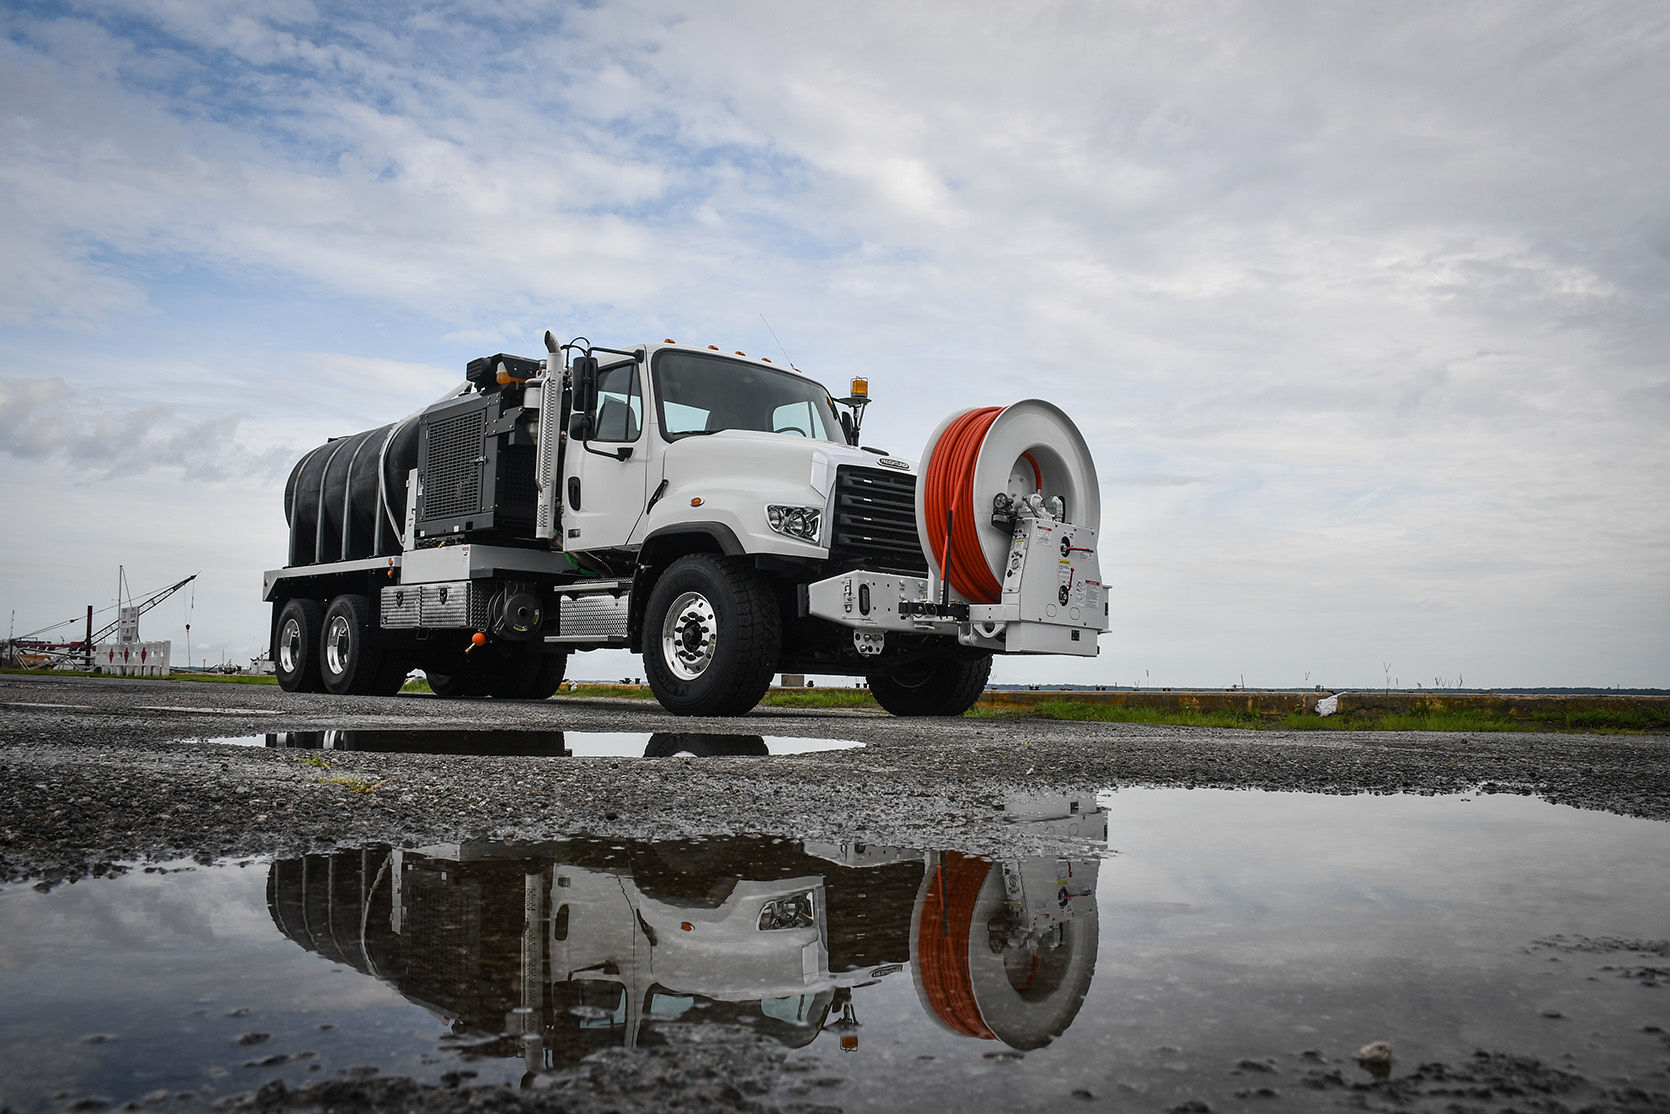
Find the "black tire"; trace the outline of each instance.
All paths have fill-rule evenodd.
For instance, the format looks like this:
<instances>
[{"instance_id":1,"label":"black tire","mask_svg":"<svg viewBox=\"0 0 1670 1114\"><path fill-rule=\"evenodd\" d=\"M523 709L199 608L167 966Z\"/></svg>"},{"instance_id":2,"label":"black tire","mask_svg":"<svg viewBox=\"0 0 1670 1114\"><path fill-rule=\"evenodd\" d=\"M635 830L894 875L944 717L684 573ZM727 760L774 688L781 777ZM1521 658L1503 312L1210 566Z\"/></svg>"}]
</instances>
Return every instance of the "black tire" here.
<instances>
[{"instance_id":1,"label":"black tire","mask_svg":"<svg viewBox=\"0 0 1670 1114\"><path fill-rule=\"evenodd\" d=\"M271 650L277 680L283 690L293 692L324 692L319 663L319 647L325 607L319 600L293 599L283 605L274 628Z\"/></svg>"},{"instance_id":2,"label":"black tire","mask_svg":"<svg viewBox=\"0 0 1670 1114\"><path fill-rule=\"evenodd\" d=\"M933 716L960 716L975 704L986 685L991 670L991 654L971 658L945 657L914 663L889 673L867 675L867 681L873 697L887 712L900 717Z\"/></svg>"},{"instance_id":3,"label":"black tire","mask_svg":"<svg viewBox=\"0 0 1670 1114\"><path fill-rule=\"evenodd\" d=\"M646 746L644 757L651 758L685 755L696 757L742 756L767 756L770 752L764 738L757 735L673 732L655 732Z\"/></svg>"},{"instance_id":4,"label":"black tire","mask_svg":"<svg viewBox=\"0 0 1670 1114\"><path fill-rule=\"evenodd\" d=\"M661 705L672 714L691 716L737 716L749 712L766 693L781 649L781 615L774 595L756 571L743 560L702 553L683 556L672 563L653 588L644 613L643 656L648 683Z\"/></svg>"},{"instance_id":5,"label":"black tire","mask_svg":"<svg viewBox=\"0 0 1670 1114\"><path fill-rule=\"evenodd\" d=\"M498 665L488 681L488 692L496 698L543 700L553 695L563 679L566 671L567 653L540 653L526 652L517 655Z\"/></svg>"},{"instance_id":6,"label":"black tire","mask_svg":"<svg viewBox=\"0 0 1670 1114\"><path fill-rule=\"evenodd\" d=\"M432 691L438 697L450 699L478 698L487 695L487 678L477 670L460 667L457 671L448 673L426 670L425 674Z\"/></svg>"},{"instance_id":7,"label":"black tire","mask_svg":"<svg viewBox=\"0 0 1670 1114\"><path fill-rule=\"evenodd\" d=\"M355 594L342 594L333 599L325 611L319 642L318 665L325 689L336 695L370 695L375 693L382 674L385 656L372 623L370 605L366 597Z\"/></svg>"},{"instance_id":8,"label":"black tire","mask_svg":"<svg viewBox=\"0 0 1670 1114\"><path fill-rule=\"evenodd\" d=\"M373 695L394 696L401 691L411 670L411 662L409 656L386 648L383 664L371 691Z\"/></svg>"}]
</instances>

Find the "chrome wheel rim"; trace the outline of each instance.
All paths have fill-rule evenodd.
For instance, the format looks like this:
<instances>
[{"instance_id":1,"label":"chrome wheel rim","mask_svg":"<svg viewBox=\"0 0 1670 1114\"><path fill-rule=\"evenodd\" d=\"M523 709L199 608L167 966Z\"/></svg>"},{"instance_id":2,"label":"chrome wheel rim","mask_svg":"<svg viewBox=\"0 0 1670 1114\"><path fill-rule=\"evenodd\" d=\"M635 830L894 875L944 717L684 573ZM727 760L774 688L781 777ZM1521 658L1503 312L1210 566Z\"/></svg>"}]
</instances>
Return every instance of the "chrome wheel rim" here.
<instances>
[{"instance_id":1,"label":"chrome wheel rim","mask_svg":"<svg viewBox=\"0 0 1670 1114\"><path fill-rule=\"evenodd\" d=\"M301 631L299 622L293 618L286 621L281 628L278 647L279 667L287 674L295 673L299 667L301 652Z\"/></svg>"},{"instance_id":2,"label":"chrome wheel rim","mask_svg":"<svg viewBox=\"0 0 1670 1114\"><path fill-rule=\"evenodd\" d=\"M679 679L689 681L700 677L712 662L717 643L717 621L711 602L702 593L691 591L678 596L666 613L661 632L662 656L667 668Z\"/></svg>"},{"instance_id":3,"label":"chrome wheel rim","mask_svg":"<svg viewBox=\"0 0 1670 1114\"><path fill-rule=\"evenodd\" d=\"M334 675L343 675L347 670L350 663L351 637L349 621L345 616L338 615L331 618L327 627L325 641L325 657L328 670Z\"/></svg>"}]
</instances>

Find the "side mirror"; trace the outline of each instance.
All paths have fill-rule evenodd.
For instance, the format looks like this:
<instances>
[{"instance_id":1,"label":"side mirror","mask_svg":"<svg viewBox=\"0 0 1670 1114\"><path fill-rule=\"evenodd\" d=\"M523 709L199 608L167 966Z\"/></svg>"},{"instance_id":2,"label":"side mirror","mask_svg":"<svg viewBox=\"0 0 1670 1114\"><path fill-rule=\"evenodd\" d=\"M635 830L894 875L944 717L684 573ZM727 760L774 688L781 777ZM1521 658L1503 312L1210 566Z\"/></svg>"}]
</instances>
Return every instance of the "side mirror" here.
<instances>
[{"instance_id":1,"label":"side mirror","mask_svg":"<svg viewBox=\"0 0 1670 1114\"><path fill-rule=\"evenodd\" d=\"M839 413L839 418L847 444L856 446L858 439L858 435L850 413L843 411Z\"/></svg>"},{"instance_id":2,"label":"side mirror","mask_svg":"<svg viewBox=\"0 0 1670 1114\"><path fill-rule=\"evenodd\" d=\"M570 417L569 434L570 439L585 442L591 440L594 432L592 416L588 413L582 412L577 409Z\"/></svg>"},{"instance_id":3,"label":"side mirror","mask_svg":"<svg viewBox=\"0 0 1670 1114\"><path fill-rule=\"evenodd\" d=\"M593 414L596 408L597 398L598 360L594 357L582 357L574 360L572 364L572 413L576 416Z\"/></svg>"}]
</instances>

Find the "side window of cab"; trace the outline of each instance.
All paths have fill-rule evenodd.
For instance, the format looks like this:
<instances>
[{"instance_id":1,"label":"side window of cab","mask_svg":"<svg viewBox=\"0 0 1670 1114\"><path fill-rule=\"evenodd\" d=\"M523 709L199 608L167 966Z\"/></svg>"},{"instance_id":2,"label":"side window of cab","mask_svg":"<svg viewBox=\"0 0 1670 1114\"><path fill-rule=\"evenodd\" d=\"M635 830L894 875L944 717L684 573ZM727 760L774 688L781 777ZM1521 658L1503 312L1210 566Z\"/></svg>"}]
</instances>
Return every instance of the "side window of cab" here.
<instances>
[{"instance_id":1,"label":"side window of cab","mask_svg":"<svg viewBox=\"0 0 1670 1114\"><path fill-rule=\"evenodd\" d=\"M594 417L593 441L632 442L638 439L642 426L642 408L641 385L636 361L628 361L598 370L597 407Z\"/></svg>"}]
</instances>

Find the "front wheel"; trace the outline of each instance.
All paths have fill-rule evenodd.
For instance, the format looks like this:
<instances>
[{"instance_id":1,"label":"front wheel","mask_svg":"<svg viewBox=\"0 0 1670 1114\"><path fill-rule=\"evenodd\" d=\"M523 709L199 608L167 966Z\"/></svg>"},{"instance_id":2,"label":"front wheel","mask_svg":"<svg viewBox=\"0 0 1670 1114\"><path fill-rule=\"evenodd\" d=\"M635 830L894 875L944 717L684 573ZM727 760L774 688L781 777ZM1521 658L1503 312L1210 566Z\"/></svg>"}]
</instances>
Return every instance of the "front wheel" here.
<instances>
[{"instance_id":1,"label":"front wheel","mask_svg":"<svg viewBox=\"0 0 1670 1114\"><path fill-rule=\"evenodd\" d=\"M675 560L654 586L645 611L643 636L645 672L651 689L664 708L677 715L736 716L750 711L767 691L781 647L781 618L775 597L758 573L742 561L710 554L691 554Z\"/></svg>"},{"instance_id":2,"label":"front wheel","mask_svg":"<svg viewBox=\"0 0 1670 1114\"><path fill-rule=\"evenodd\" d=\"M942 657L911 664L886 674L870 674L867 679L873 698L889 713L902 717L929 716L960 716L975 704L986 685L991 670L991 655L985 654L974 658Z\"/></svg>"}]
</instances>

